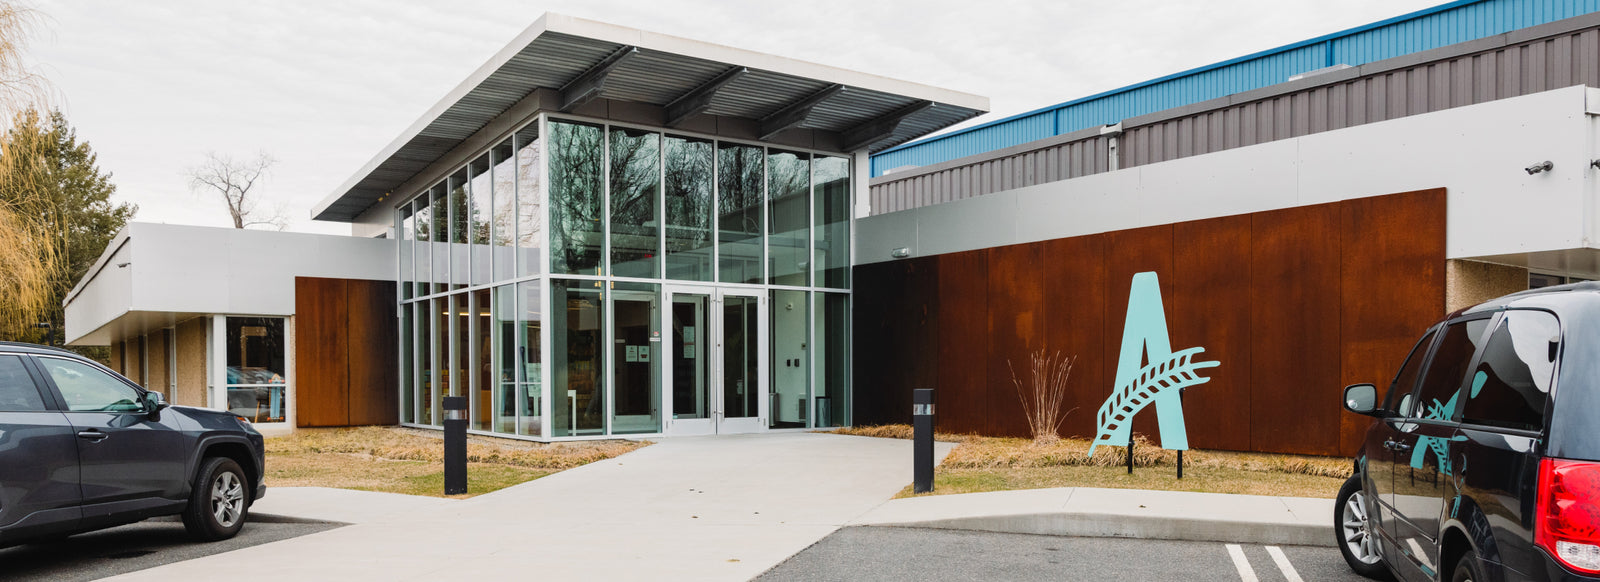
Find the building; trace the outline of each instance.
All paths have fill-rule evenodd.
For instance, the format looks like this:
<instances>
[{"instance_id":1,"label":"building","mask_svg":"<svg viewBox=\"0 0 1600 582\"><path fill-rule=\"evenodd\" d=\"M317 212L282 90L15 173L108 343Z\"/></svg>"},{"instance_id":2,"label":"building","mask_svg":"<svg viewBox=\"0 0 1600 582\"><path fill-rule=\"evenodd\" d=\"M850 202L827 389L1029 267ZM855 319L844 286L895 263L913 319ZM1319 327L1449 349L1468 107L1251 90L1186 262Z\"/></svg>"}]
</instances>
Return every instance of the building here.
<instances>
[{"instance_id":1,"label":"building","mask_svg":"<svg viewBox=\"0 0 1600 582\"><path fill-rule=\"evenodd\" d=\"M280 269L228 274L215 286L183 294L165 265L212 266L183 258L197 240L168 244L162 235L277 241L280 235L135 225L102 257L102 264L134 263L130 270L99 268L68 299L69 342L113 344L118 368L148 385L175 389L179 401L254 410L257 393L273 412L264 418L296 427L381 422L440 427L443 395L468 396L472 430L538 439L724 433L840 426L850 419L849 314L855 206L866 186L868 154L982 114L987 98L553 14L545 16L461 84L313 211L316 219L352 223L347 249L318 237L316 252L263 247L231 259L235 270L273 256ZM211 384L203 401L187 396L201 389L163 382L166 368L145 365L152 352L202 359ZM287 362L235 362L256 337L269 337ZM262 294L270 281L270 302L199 300L194 295ZM210 329L204 356L194 348L189 327ZM143 268L149 255L161 255L162 270ZM375 413L387 401L391 417Z\"/></svg>"},{"instance_id":2,"label":"building","mask_svg":"<svg viewBox=\"0 0 1600 582\"><path fill-rule=\"evenodd\" d=\"M205 328L206 405L222 406L234 366L242 394L254 395L258 364L225 362L235 318L285 317L285 426L391 423L438 427L443 394L469 396L472 431L540 440L787 430L909 420L911 388L937 388L941 428L1018 435L1027 430L1008 366L1043 348L1077 356L1066 433L1093 434L1094 411L1109 393L1131 274L1158 272L1175 347L1201 346L1224 364L1186 399L1192 447L1331 454L1351 451L1363 422L1339 411L1339 388L1355 381L1385 383L1425 326L1456 307L1544 282L1600 277L1595 159L1600 157L1600 5L1575 1L1467 0L916 142L988 109L982 97L549 14L476 72L318 206L314 218L351 223L350 249L324 248L315 269L288 262L255 280L228 279L207 296L269 279L295 295L269 308L177 295L162 304L139 292L164 275L118 257L127 247L160 255L161 228L132 226L68 300L69 341L112 344L122 371L157 388L166 377L144 362L167 348L181 360ZM1144 415L1134 429L1153 436L1154 419ZM126 303L103 288L133 288Z\"/></svg>"}]
</instances>

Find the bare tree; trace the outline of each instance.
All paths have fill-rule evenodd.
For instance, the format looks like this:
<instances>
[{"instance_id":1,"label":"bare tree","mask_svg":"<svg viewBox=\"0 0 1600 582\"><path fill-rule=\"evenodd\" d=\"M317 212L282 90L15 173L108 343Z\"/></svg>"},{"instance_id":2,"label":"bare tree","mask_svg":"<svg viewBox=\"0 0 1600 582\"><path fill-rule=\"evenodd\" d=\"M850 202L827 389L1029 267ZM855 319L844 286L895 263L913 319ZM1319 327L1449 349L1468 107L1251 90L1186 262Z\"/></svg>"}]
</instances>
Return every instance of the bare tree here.
<instances>
[{"instance_id":1,"label":"bare tree","mask_svg":"<svg viewBox=\"0 0 1600 582\"><path fill-rule=\"evenodd\" d=\"M266 153L260 153L253 159L237 160L227 155L210 152L202 163L189 169L188 174L191 190L200 193L216 193L222 196L227 206L235 228L242 229L253 226L266 226L283 231L287 222L281 206L274 206L267 209L261 209L259 191L252 191L260 181L264 179L276 160Z\"/></svg>"}]
</instances>

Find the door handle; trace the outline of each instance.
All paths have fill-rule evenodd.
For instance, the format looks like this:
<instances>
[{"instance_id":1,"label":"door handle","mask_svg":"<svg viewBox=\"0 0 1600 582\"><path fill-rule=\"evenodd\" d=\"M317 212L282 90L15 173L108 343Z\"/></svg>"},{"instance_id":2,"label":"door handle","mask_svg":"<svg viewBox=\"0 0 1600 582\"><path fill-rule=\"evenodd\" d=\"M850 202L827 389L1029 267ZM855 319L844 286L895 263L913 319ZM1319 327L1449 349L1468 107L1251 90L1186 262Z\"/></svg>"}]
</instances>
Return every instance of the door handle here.
<instances>
[{"instance_id":1,"label":"door handle","mask_svg":"<svg viewBox=\"0 0 1600 582\"><path fill-rule=\"evenodd\" d=\"M109 436L107 434L95 429L90 429L77 432L77 437L89 440L92 442L100 442Z\"/></svg>"},{"instance_id":2,"label":"door handle","mask_svg":"<svg viewBox=\"0 0 1600 582\"><path fill-rule=\"evenodd\" d=\"M1392 450L1403 452L1411 449L1412 445L1392 440L1389 440L1384 443L1385 448Z\"/></svg>"}]
</instances>

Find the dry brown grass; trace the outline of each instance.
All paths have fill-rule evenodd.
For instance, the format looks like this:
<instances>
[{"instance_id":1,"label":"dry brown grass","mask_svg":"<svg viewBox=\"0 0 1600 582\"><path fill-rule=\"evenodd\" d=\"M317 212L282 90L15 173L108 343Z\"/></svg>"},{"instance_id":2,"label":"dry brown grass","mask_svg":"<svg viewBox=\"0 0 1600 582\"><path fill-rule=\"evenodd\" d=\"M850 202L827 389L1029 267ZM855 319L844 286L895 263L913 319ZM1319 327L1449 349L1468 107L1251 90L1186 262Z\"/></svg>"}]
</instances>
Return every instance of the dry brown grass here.
<instances>
[{"instance_id":1,"label":"dry brown grass","mask_svg":"<svg viewBox=\"0 0 1600 582\"><path fill-rule=\"evenodd\" d=\"M1126 447L1097 446L1094 457L1088 457L1089 439L1069 438L1046 444L1026 439L938 433L936 440L959 443L936 471L936 492L949 493L1066 486L1127 487L1228 492L1284 491L1284 484L1298 484L1288 488L1304 496L1333 497L1342 481L1350 475L1352 464L1349 458L1195 450L1184 452L1185 480L1175 481L1177 452L1158 448L1142 435L1135 435L1134 466L1155 471L1136 471L1136 478L1125 478ZM888 438L910 438L912 431L908 425L886 425L840 429L837 433ZM1157 477L1162 474L1175 483L1163 484ZM942 480L953 486L940 490ZM1138 478L1147 473L1151 479Z\"/></svg>"},{"instance_id":2,"label":"dry brown grass","mask_svg":"<svg viewBox=\"0 0 1600 582\"><path fill-rule=\"evenodd\" d=\"M358 427L325 429L300 429L290 435L266 439L268 486L322 486L423 495L442 496L442 432L394 427ZM585 441L548 444L473 436L468 441L469 496L484 493L629 452L650 443L627 441Z\"/></svg>"}]
</instances>

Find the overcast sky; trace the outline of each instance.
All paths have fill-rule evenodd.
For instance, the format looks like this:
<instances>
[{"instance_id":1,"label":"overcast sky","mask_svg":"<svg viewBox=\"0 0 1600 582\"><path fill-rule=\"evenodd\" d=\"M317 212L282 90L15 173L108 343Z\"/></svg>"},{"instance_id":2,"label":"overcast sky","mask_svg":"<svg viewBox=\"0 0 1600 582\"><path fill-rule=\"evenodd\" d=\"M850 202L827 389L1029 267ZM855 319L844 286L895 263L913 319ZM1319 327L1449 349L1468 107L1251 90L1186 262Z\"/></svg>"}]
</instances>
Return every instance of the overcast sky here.
<instances>
[{"instance_id":1,"label":"overcast sky","mask_svg":"<svg viewBox=\"0 0 1600 582\"><path fill-rule=\"evenodd\" d=\"M963 1L817 0L808 3L684 1L340 0L147 0L33 0L46 18L31 49L32 58L57 90L68 118L99 154L100 168L112 173L119 200L139 204L138 221L227 226L229 217L219 198L191 193L184 172L212 151L244 158L264 151L279 160L260 192L285 206L292 231L349 233L348 225L309 221L309 211L456 85L547 10L989 96L993 111L978 123L1434 6L1439 0L1208 0L1204 2L1013 0Z\"/></svg>"}]
</instances>

